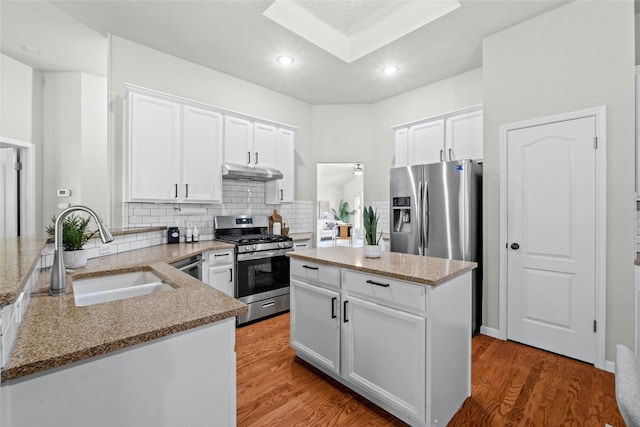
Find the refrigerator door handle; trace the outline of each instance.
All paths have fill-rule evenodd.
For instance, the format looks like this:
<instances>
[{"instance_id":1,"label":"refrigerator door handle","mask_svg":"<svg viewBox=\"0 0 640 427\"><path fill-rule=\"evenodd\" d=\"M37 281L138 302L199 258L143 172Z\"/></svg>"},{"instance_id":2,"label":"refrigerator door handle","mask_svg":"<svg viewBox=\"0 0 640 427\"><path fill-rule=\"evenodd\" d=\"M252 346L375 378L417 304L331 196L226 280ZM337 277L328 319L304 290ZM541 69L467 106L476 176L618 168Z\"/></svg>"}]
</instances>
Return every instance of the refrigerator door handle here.
<instances>
[{"instance_id":1,"label":"refrigerator door handle","mask_svg":"<svg viewBox=\"0 0 640 427\"><path fill-rule=\"evenodd\" d=\"M424 200L423 213L424 217L423 222L424 226L423 235L423 240L424 242L423 247L426 256L426 250L429 246L429 225L430 219L429 215L430 215L429 211L430 207L429 194L429 187L427 181L424 188Z\"/></svg>"},{"instance_id":2,"label":"refrigerator door handle","mask_svg":"<svg viewBox=\"0 0 640 427\"><path fill-rule=\"evenodd\" d=\"M420 181L418 189L418 202L416 207L417 215L415 215L417 221L418 241L418 255L423 255L423 244L424 244L423 240L422 217L422 213L424 209L423 191L423 187L424 183Z\"/></svg>"}]
</instances>

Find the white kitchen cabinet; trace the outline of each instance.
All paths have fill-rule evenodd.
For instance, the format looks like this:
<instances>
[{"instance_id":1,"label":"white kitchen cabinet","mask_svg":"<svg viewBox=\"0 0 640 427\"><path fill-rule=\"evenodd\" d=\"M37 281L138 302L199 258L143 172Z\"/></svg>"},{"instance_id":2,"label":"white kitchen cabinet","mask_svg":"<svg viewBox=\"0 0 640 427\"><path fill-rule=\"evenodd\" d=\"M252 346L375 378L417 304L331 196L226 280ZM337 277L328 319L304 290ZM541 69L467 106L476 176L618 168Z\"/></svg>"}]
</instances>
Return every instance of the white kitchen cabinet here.
<instances>
[{"instance_id":1,"label":"white kitchen cabinet","mask_svg":"<svg viewBox=\"0 0 640 427\"><path fill-rule=\"evenodd\" d=\"M310 238L305 240L298 240L293 242L293 249L296 251L310 249L311 247L311 242Z\"/></svg>"},{"instance_id":2,"label":"white kitchen cabinet","mask_svg":"<svg viewBox=\"0 0 640 427\"><path fill-rule=\"evenodd\" d=\"M128 88L123 96L125 103L124 125L125 189L125 201L211 202L220 201L222 196L221 177L223 116L219 112L191 105L181 99L140 89Z\"/></svg>"},{"instance_id":3,"label":"white kitchen cabinet","mask_svg":"<svg viewBox=\"0 0 640 427\"><path fill-rule=\"evenodd\" d=\"M219 250L207 252L204 256L205 260L206 277L203 277L204 281L210 286L231 296L234 295L234 254L233 250Z\"/></svg>"},{"instance_id":4,"label":"white kitchen cabinet","mask_svg":"<svg viewBox=\"0 0 640 427\"><path fill-rule=\"evenodd\" d=\"M277 168L278 144L278 127L233 116L227 115L225 119L224 154L224 162L255 167Z\"/></svg>"},{"instance_id":5,"label":"white kitchen cabinet","mask_svg":"<svg viewBox=\"0 0 640 427\"><path fill-rule=\"evenodd\" d=\"M483 110L477 110L466 113L454 115L446 120L446 139L444 156L446 160L475 159L483 159Z\"/></svg>"},{"instance_id":6,"label":"white kitchen cabinet","mask_svg":"<svg viewBox=\"0 0 640 427\"><path fill-rule=\"evenodd\" d=\"M338 315L340 304L340 294L336 291L295 279L291 279L290 286L291 307L298 307L299 309L291 310L290 320L291 328L291 347L300 353L305 355L327 370L336 374L340 373L340 320Z\"/></svg>"},{"instance_id":7,"label":"white kitchen cabinet","mask_svg":"<svg viewBox=\"0 0 640 427\"><path fill-rule=\"evenodd\" d=\"M277 141L277 152L276 167L283 175L282 179L267 181L265 184L265 204L293 203L294 199L294 180L295 176L294 167L294 132L288 129L278 128Z\"/></svg>"},{"instance_id":8,"label":"white kitchen cabinet","mask_svg":"<svg viewBox=\"0 0 640 427\"><path fill-rule=\"evenodd\" d=\"M180 165L179 161L180 149L180 104L168 100L136 93L131 93L128 98L128 102L125 108L128 113L124 118L124 130L125 142L128 146L127 167L125 172L128 176L128 201L174 200L177 194L180 175Z\"/></svg>"},{"instance_id":9,"label":"white kitchen cabinet","mask_svg":"<svg viewBox=\"0 0 640 427\"><path fill-rule=\"evenodd\" d=\"M425 420L425 397L426 387L425 379L426 361L425 355L426 339L425 318L361 299L347 294L345 298L345 312L343 316L343 357L344 362L342 376L362 389L422 422Z\"/></svg>"},{"instance_id":10,"label":"white kitchen cabinet","mask_svg":"<svg viewBox=\"0 0 640 427\"><path fill-rule=\"evenodd\" d=\"M483 115L481 107L470 108L394 127L395 133L395 141L396 167L435 163L439 162L466 159L480 160L483 156Z\"/></svg>"},{"instance_id":11,"label":"white kitchen cabinet","mask_svg":"<svg viewBox=\"0 0 640 427\"><path fill-rule=\"evenodd\" d=\"M471 392L471 273L466 273L435 286L427 286L345 268L339 268L321 263L314 263L294 256L291 261L291 344L298 356L360 394L411 425L424 427L446 425ZM340 358L335 359L337 345ZM336 315L341 325L336 326Z\"/></svg>"}]
</instances>

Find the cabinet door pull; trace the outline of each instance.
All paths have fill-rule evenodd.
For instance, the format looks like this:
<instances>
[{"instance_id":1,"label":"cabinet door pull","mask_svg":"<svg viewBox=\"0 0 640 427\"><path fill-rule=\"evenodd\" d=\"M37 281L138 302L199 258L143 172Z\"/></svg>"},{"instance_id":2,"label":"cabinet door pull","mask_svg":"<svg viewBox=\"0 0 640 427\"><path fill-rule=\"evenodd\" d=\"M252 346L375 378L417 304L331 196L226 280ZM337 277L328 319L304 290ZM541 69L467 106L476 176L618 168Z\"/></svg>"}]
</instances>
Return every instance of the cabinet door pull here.
<instances>
[{"instance_id":1,"label":"cabinet door pull","mask_svg":"<svg viewBox=\"0 0 640 427\"><path fill-rule=\"evenodd\" d=\"M178 198L178 185L176 182L175 187L175 198Z\"/></svg>"},{"instance_id":2,"label":"cabinet door pull","mask_svg":"<svg viewBox=\"0 0 640 427\"><path fill-rule=\"evenodd\" d=\"M185 184L185 198L188 198L189 197L188 184Z\"/></svg>"},{"instance_id":3,"label":"cabinet door pull","mask_svg":"<svg viewBox=\"0 0 640 427\"><path fill-rule=\"evenodd\" d=\"M453 160L453 155L451 147L449 150L449 159L450 161Z\"/></svg>"},{"instance_id":4,"label":"cabinet door pull","mask_svg":"<svg viewBox=\"0 0 640 427\"><path fill-rule=\"evenodd\" d=\"M337 301L337 297L333 297L331 300L331 318L333 319L337 318L337 316L335 312L335 304Z\"/></svg>"},{"instance_id":5,"label":"cabinet door pull","mask_svg":"<svg viewBox=\"0 0 640 427\"><path fill-rule=\"evenodd\" d=\"M255 164L257 165L259 162L258 152L255 152Z\"/></svg>"},{"instance_id":6,"label":"cabinet door pull","mask_svg":"<svg viewBox=\"0 0 640 427\"><path fill-rule=\"evenodd\" d=\"M229 268L230 276L230 280L228 281L233 282L233 269L231 268Z\"/></svg>"},{"instance_id":7,"label":"cabinet door pull","mask_svg":"<svg viewBox=\"0 0 640 427\"><path fill-rule=\"evenodd\" d=\"M251 162L251 155L250 151L246 152L248 153L248 162L246 163L250 164Z\"/></svg>"},{"instance_id":8,"label":"cabinet door pull","mask_svg":"<svg viewBox=\"0 0 640 427\"><path fill-rule=\"evenodd\" d=\"M390 284L388 283L382 283L371 280L367 280L366 283L371 284L378 286L385 287L390 287Z\"/></svg>"},{"instance_id":9,"label":"cabinet door pull","mask_svg":"<svg viewBox=\"0 0 640 427\"><path fill-rule=\"evenodd\" d=\"M224 253L226 254L214 254L214 257L226 257L230 254Z\"/></svg>"},{"instance_id":10,"label":"cabinet door pull","mask_svg":"<svg viewBox=\"0 0 640 427\"><path fill-rule=\"evenodd\" d=\"M280 199L282 202L283 198L283 191L281 188L280 193Z\"/></svg>"},{"instance_id":11,"label":"cabinet door pull","mask_svg":"<svg viewBox=\"0 0 640 427\"><path fill-rule=\"evenodd\" d=\"M348 322L347 313L347 307L348 301L344 301L343 306L343 322L346 323Z\"/></svg>"},{"instance_id":12,"label":"cabinet door pull","mask_svg":"<svg viewBox=\"0 0 640 427\"><path fill-rule=\"evenodd\" d=\"M318 270L319 268L320 267L309 266L307 265L303 265L303 269L304 268L312 270Z\"/></svg>"},{"instance_id":13,"label":"cabinet door pull","mask_svg":"<svg viewBox=\"0 0 640 427\"><path fill-rule=\"evenodd\" d=\"M440 161L443 162L444 160L444 155L443 150L440 150Z\"/></svg>"}]
</instances>

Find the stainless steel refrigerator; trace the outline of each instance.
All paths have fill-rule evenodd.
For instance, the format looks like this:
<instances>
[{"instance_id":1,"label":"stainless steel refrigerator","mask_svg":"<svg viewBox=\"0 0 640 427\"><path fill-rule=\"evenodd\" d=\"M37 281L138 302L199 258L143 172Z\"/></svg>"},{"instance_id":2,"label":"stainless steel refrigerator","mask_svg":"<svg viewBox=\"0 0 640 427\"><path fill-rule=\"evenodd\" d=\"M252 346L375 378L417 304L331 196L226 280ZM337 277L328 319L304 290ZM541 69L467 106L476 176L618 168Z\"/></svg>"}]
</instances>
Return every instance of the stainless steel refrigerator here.
<instances>
[{"instance_id":1,"label":"stainless steel refrigerator","mask_svg":"<svg viewBox=\"0 0 640 427\"><path fill-rule=\"evenodd\" d=\"M481 326L482 292L482 165L470 160L455 161L396 168L390 169L390 251L444 258L477 262L479 267L473 271L472 298L472 329L475 335Z\"/></svg>"}]
</instances>

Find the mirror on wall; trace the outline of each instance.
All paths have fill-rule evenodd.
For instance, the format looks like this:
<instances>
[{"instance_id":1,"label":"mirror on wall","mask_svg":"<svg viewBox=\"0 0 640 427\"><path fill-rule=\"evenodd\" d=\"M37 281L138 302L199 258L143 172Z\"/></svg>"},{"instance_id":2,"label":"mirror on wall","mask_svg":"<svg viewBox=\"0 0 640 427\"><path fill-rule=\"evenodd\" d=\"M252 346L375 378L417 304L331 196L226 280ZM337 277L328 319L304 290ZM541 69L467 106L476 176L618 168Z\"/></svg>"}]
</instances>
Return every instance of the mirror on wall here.
<instances>
[{"instance_id":1,"label":"mirror on wall","mask_svg":"<svg viewBox=\"0 0 640 427\"><path fill-rule=\"evenodd\" d=\"M316 207L317 211L316 226L316 247L342 246L362 247L363 243L362 215L364 187L364 164L361 162L347 163L317 163L317 189L316 194L317 200Z\"/></svg>"}]
</instances>

